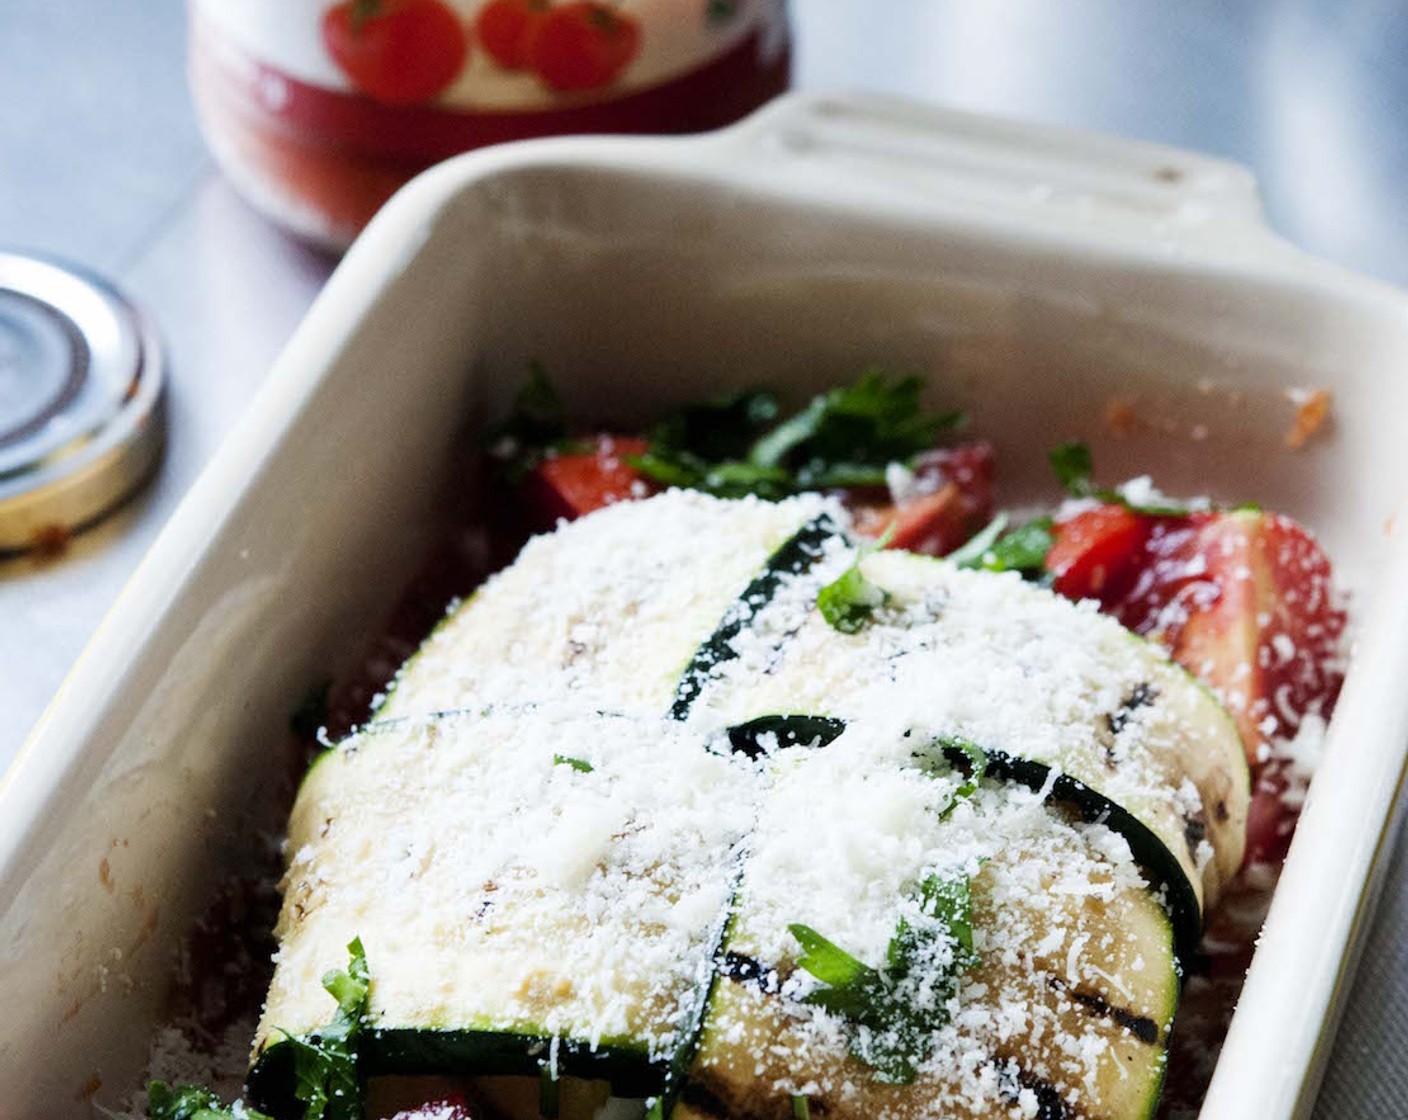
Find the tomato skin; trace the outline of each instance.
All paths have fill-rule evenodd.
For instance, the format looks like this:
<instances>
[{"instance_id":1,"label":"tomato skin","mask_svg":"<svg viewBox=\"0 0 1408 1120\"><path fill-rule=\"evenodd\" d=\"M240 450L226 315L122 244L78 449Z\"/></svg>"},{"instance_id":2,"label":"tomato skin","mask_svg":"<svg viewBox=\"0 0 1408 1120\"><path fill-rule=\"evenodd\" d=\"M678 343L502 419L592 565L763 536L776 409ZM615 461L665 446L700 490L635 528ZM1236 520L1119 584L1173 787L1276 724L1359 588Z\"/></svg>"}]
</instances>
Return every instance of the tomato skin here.
<instances>
[{"instance_id":1,"label":"tomato skin","mask_svg":"<svg viewBox=\"0 0 1408 1120\"><path fill-rule=\"evenodd\" d=\"M322 36L329 53L356 87L377 100L394 105L412 105L430 100L444 90L461 72L469 52L468 40L457 14L440 0L342 0L325 10L322 20Z\"/></svg>"},{"instance_id":2,"label":"tomato skin","mask_svg":"<svg viewBox=\"0 0 1408 1120\"><path fill-rule=\"evenodd\" d=\"M1121 505L1112 503L1085 510L1058 522L1053 529L1053 544L1045 563L1046 569L1054 578L1053 587L1059 593L1073 599L1093 598L1106 602L1130 579L1152 528L1152 520Z\"/></svg>"},{"instance_id":3,"label":"tomato skin","mask_svg":"<svg viewBox=\"0 0 1408 1120\"><path fill-rule=\"evenodd\" d=\"M466 1099L462 1095L453 1094L427 1101L412 1108L397 1111L390 1120L475 1120Z\"/></svg>"},{"instance_id":4,"label":"tomato skin","mask_svg":"<svg viewBox=\"0 0 1408 1120\"><path fill-rule=\"evenodd\" d=\"M597 0L570 0L570 2L552 7L537 23L527 43L528 64L548 86L562 92L585 91L604 87L616 80L639 52L641 34L640 25L632 18Z\"/></svg>"},{"instance_id":5,"label":"tomato skin","mask_svg":"<svg viewBox=\"0 0 1408 1120\"><path fill-rule=\"evenodd\" d=\"M539 463L525 479L525 501L534 524L542 528L550 527L560 519L571 520L608 505L633 500L655 492L657 487L624 461L626 457L643 454L649 447L644 439L603 434L596 437L593 450L552 456Z\"/></svg>"},{"instance_id":6,"label":"tomato skin","mask_svg":"<svg viewBox=\"0 0 1408 1120\"><path fill-rule=\"evenodd\" d=\"M529 67L528 46L548 8L547 0L491 0L479 12L475 20L476 37L485 50L500 67L510 70L522 70Z\"/></svg>"},{"instance_id":7,"label":"tomato skin","mask_svg":"<svg viewBox=\"0 0 1408 1120\"><path fill-rule=\"evenodd\" d=\"M927 492L898 504L867 502L864 494L851 504L856 532L875 539L894 526L888 547L938 556L948 555L991 520L995 453L990 443L976 442L952 448L934 450L916 458L912 468L918 488Z\"/></svg>"}]
</instances>

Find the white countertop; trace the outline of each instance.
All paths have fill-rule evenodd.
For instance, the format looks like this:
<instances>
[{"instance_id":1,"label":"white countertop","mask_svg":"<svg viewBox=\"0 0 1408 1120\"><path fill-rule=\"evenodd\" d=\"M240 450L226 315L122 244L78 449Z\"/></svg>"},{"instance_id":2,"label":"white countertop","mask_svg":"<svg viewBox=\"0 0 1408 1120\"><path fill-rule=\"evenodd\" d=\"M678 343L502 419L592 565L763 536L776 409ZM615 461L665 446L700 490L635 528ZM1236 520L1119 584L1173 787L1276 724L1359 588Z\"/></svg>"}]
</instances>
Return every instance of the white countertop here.
<instances>
[{"instance_id":1,"label":"white countertop","mask_svg":"<svg viewBox=\"0 0 1408 1120\"><path fill-rule=\"evenodd\" d=\"M154 536L256 389L269 365L330 273L333 262L287 239L247 209L221 179L200 139L184 85L184 16L180 0L8 0L0 40L0 244L58 255L105 273L152 313L168 345L170 362L170 445L157 482L123 511L78 540L61 561L0 561L0 769L7 764ZM1260 177L1273 225L1309 250L1388 280L1408 285L1408 9L1385 0L1300 0L1234 5L1217 0L1000 0L887 0L794 0L798 86L864 88L1200 149L1249 164ZM1408 917L1402 845L1389 871L1389 886L1316 1114L1322 1119L1408 1116L1399 1056L1408 1050L1408 941L1396 935Z\"/></svg>"}]
</instances>

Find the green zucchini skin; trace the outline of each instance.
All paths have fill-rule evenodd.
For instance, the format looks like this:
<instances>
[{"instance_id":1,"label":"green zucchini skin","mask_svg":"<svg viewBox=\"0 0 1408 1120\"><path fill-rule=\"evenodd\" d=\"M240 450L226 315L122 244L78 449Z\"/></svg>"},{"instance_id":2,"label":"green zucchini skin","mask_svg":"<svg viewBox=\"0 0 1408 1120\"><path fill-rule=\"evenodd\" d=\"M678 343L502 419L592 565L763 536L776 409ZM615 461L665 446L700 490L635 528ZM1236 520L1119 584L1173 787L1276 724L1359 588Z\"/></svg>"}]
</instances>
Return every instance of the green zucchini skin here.
<instances>
[{"instance_id":1,"label":"green zucchini skin","mask_svg":"<svg viewBox=\"0 0 1408 1120\"><path fill-rule=\"evenodd\" d=\"M805 574L824 555L827 542L841 533L832 517L822 514L806 524L770 557L764 569L745 589L711 635L702 643L679 679L669 714L670 719L684 720L716 669L736 657L732 644L733 640L746 629L755 613L773 598L784 578Z\"/></svg>"},{"instance_id":2,"label":"green zucchini skin","mask_svg":"<svg viewBox=\"0 0 1408 1120\"><path fill-rule=\"evenodd\" d=\"M1070 775L1058 772L1052 779L1050 766L997 751L987 751L988 773L993 777L1014 782L1038 791L1051 781L1051 799L1074 807L1085 821L1105 824L1125 838L1135 860L1146 873L1154 890L1161 891L1173 926L1174 954L1182 976L1196 953L1201 939L1202 918L1197 896L1182 867L1159 837L1145 824L1112 800ZM962 751L949 747L944 753L955 766L965 758Z\"/></svg>"},{"instance_id":3,"label":"green zucchini skin","mask_svg":"<svg viewBox=\"0 0 1408 1120\"><path fill-rule=\"evenodd\" d=\"M553 1039L549 1036L504 1031L385 1029L367 1028L357 1057L363 1076L538 1076L550 1059ZM608 1042L593 1049L585 1042L563 1038L558 1041L557 1062L560 1077L610 1081L615 1096L644 1097L659 1093L678 1062L654 1060L643 1050ZM301 1115L302 1105L295 1099L292 1048L286 1043L274 1043L259 1056L248 1076L247 1093L252 1104L271 1115L294 1120Z\"/></svg>"},{"instance_id":4,"label":"green zucchini skin","mask_svg":"<svg viewBox=\"0 0 1408 1120\"><path fill-rule=\"evenodd\" d=\"M779 749L800 746L824 748L845 730L845 722L831 717L789 714L759 717L728 729L727 734L732 750L756 758L765 753L759 741L764 734L776 736Z\"/></svg>"}]
</instances>

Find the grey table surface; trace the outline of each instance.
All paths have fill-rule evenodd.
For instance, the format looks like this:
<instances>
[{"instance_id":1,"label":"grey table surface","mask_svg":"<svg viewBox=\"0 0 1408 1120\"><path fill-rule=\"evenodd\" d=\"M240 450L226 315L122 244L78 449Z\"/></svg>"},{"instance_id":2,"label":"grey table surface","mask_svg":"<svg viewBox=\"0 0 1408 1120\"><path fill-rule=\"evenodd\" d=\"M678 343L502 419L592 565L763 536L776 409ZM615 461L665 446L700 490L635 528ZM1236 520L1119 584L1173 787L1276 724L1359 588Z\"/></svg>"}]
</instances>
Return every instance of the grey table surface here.
<instances>
[{"instance_id":1,"label":"grey table surface","mask_svg":"<svg viewBox=\"0 0 1408 1120\"><path fill-rule=\"evenodd\" d=\"M87 535L60 562L0 561L0 769L5 767L161 525L235 420L334 265L281 235L246 208L221 179L200 138L185 87L182 0L4 0L0 5L0 244L64 256L107 274L151 310L170 352L170 446L160 477L140 499ZM1392 282L1408 283L1408 7L1397 0L1180 0L794 0L799 87L860 88L1196 148L1247 163L1260 178L1271 220L1287 237L1316 253ZM1408 867L1401 844L1316 1113L1321 1118L1407 1117L1408 945L1398 934L1408 916Z\"/></svg>"}]
</instances>

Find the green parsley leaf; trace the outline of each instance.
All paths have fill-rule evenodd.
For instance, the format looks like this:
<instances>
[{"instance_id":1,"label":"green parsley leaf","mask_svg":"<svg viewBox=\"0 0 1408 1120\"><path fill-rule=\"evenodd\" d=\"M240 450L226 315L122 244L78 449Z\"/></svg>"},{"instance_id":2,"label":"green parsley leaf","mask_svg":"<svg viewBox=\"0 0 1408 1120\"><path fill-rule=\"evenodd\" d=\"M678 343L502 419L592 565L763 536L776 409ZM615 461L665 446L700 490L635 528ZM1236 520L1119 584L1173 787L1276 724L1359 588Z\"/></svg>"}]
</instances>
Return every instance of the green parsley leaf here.
<instances>
[{"instance_id":1,"label":"green parsley leaf","mask_svg":"<svg viewBox=\"0 0 1408 1120\"><path fill-rule=\"evenodd\" d=\"M653 449L665 449L672 452L685 452L706 461L719 462L746 458L755 440L779 415L779 403L775 393L762 389L751 389L715 398L705 402L686 406L666 416L652 430L649 439Z\"/></svg>"},{"instance_id":2,"label":"green parsley leaf","mask_svg":"<svg viewBox=\"0 0 1408 1120\"><path fill-rule=\"evenodd\" d=\"M553 765L568 765L575 771L583 773L590 773L594 771L593 765L584 759L558 754L553 754Z\"/></svg>"},{"instance_id":3,"label":"green parsley leaf","mask_svg":"<svg viewBox=\"0 0 1408 1120\"><path fill-rule=\"evenodd\" d=\"M1003 536L986 552L980 567L988 571L1017 571L1029 575L1043 572L1046 557L1054 543L1052 518L1040 517L1019 526Z\"/></svg>"},{"instance_id":4,"label":"green parsley leaf","mask_svg":"<svg viewBox=\"0 0 1408 1120\"><path fill-rule=\"evenodd\" d=\"M882 486L889 463L904 462L933 447L938 433L963 421L961 413L932 414L921 411L919 378L888 379L872 370L853 383L816 397L800 411L775 423L780 409L775 395L765 390L750 390L677 411L660 422L652 433L648 453L626 459L641 474L663 485L699 489L725 498L753 494L772 501L805 490Z\"/></svg>"},{"instance_id":5,"label":"green parsley leaf","mask_svg":"<svg viewBox=\"0 0 1408 1120\"><path fill-rule=\"evenodd\" d=\"M904 461L932 447L938 434L963 422L961 413L929 414L921 410L920 399L923 383L917 376L891 380L873 369L848 386L840 386L814 398L803 410L782 422L753 446L748 459L759 466L787 466L817 475L838 464L857 464L881 469L891 462Z\"/></svg>"},{"instance_id":6,"label":"green parsley leaf","mask_svg":"<svg viewBox=\"0 0 1408 1120\"><path fill-rule=\"evenodd\" d=\"M941 738L937 744L950 759L953 754L960 754L966 759L968 766L968 777L954 792L952 800L941 812L942 817L947 818L959 802L971 798L978 789L987 772L988 764L988 753L967 739L952 736Z\"/></svg>"},{"instance_id":7,"label":"green parsley leaf","mask_svg":"<svg viewBox=\"0 0 1408 1120\"><path fill-rule=\"evenodd\" d=\"M974 536L959 549L949 554L948 559L960 567L996 572L1017 571L1027 575L1040 574L1044 569L1045 558L1054 542L1051 519L1046 517L1035 519L1004 533L1011 518L1005 513L998 513L984 530Z\"/></svg>"},{"instance_id":8,"label":"green parsley leaf","mask_svg":"<svg viewBox=\"0 0 1408 1120\"><path fill-rule=\"evenodd\" d=\"M1058 479L1070 495L1077 498L1092 498L1105 503L1122 505L1133 512L1158 517L1185 517L1192 511L1187 506L1171 504L1144 504L1133 502L1116 489L1095 487L1092 481L1093 461L1088 445L1076 440L1056 445L1049 453L1050 460Z\"/></svg>"},{"instance_id":9,"label":"green parsley leaf","mask_svg":"<svg viewBox=\"0 0 1408 1120\"><path fill-rule=\"evenodd\" d=\"M337 1002L339 1008L332 1021L305 1039L284 1032L286 1041L293 1049L296 1098L305 1105L304 1120L360 1120L363 1102L363 1085L357 1058L357 1046L369 999L369 975L365 953L359 937L348 945L350 960L348 970L332 970L322 977L323 986Z\"/></svg>"},{"instance_id":10,"label":"green parsley leaf","mask_svg":"<svg viewBox=\"0 0 1408 1120\"><path fill-rule=\"evenodd\" d=\"M885 549L894 536L896 522L891 522L881 537L872 542L863 542L858 546L855 560L839 577L822 588L818 594L817 605L825 621L840 633L856 634L871 622L875 610L889 602L889 594L867 579L860 568L862 561L874 552Z\"/></svg>"},{"instance_id":11,"label":"green parsley leaf","mask_svg":"<svg viewBox=\"0 0 1408 1120\"><path fill-rule=\"evenodd\" d=\"M919 924L902 917L888 946L884 972L868 966L808 926L796 923L787 927L803 949L797 966L827 986L809 993L803 1001L850 1021L857 1029L852 1041L852 1054L873 1068L875 1079L903 1085L915 1079L918 1066L931 1051L933 1033L948 1021L947 1001L956 990L959 976L977 962L972 943L971 898L967 876L947 878L929 875L919 887ZM910 997L908 979L918 972L931 994L922 1007Z\"/></svg>"},{"instance_id":12,"label":"green parsley leaf","mask_svg":"<svg viewBox=\"0 0 1408 1120\"><path fill-rule=\"evenodd\" d=\"M565 437L567 433L565 413L561 400L541 363L535 360L528 362L528 378L516 395L507 417L489 431L490 444L511 440L519 450L544 448Z\"/></svg>"},{"instance_id":13,"label":"green parsley leaf","mask_svg":"<svg viewBox=\"0 0 1408 1120\"><path fill-rule=\"evenodd\" d=\"M148 1086L148 1120L230 1120L237 1115L245 1120L271 1120L265 1114L242 1104L237 1114L233 1106L224 1106L213 1092L208 1089L191 1085L171 1087L161 1080L152 1080Z\"/></svg>"},{"instance_id":14,"label":"green parsley leaf","mask_svg":"<svg viewBox=\"0 0 1408 1120\"><path fill-rule=\"evenodd\" d=\"M984 558L993 547L1011 520L1006 513L998 512L987 525L947 557L950 562L961 568L983 568Z\"/></svg>"},{"instance_id":15,"label":"green parsley leaf","mask_svg":"<svg viewBox=\"0 0 1408 1120\"><path fill-rule=\"evenodd\" d=\"M869 624L876 609L884 605L888 597L887 593L867 579L859 567L859 558L836 579L822 588L818 595L817 606L826 622L834 629L844 634L857 634Z\"/></svg>"},{"instance_id":16,"label":"green parsley leaf","mask_svg":"<svg viewBox=\"0 0 1408 1120\"><path fill-rule=\"evenodd\" d=\"M1053 447L1049 453L1049 459L1059 481L1072 497L1082 498L1095 495L1091 480L1093 472L1093 459L1088 445L1078 441L1068 441Z\"/></svg>"}]
</instances>

